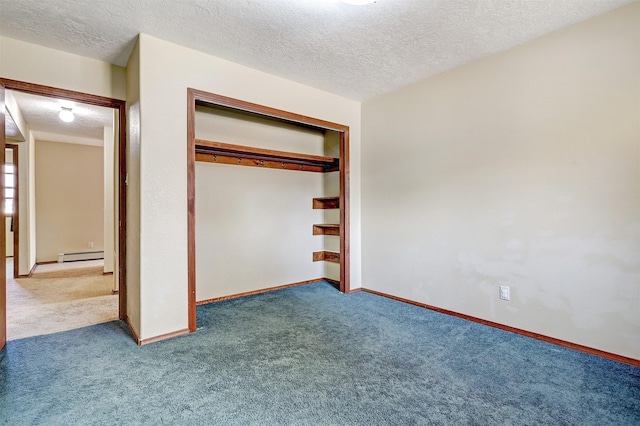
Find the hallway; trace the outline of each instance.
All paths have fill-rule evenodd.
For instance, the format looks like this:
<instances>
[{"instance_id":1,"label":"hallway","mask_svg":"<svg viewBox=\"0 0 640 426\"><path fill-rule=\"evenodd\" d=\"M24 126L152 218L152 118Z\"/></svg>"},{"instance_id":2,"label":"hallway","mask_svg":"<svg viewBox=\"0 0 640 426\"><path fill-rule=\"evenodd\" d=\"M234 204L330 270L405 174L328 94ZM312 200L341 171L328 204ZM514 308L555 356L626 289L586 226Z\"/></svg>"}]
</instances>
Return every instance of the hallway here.
<instances>
[{"instance_id":1,"label":"hallway","mask_svg":"<svg viewBox=\"0 0 640 426\"><path fill-rule=\"evenodd\" d=\"M118 296L112 294L113 282L113 275L102 274L103 260L38 265L30 278L13 278L13 259L7 257L7 339L11 340L69 330L118 319Z\"/></svg>"}]
</instances>

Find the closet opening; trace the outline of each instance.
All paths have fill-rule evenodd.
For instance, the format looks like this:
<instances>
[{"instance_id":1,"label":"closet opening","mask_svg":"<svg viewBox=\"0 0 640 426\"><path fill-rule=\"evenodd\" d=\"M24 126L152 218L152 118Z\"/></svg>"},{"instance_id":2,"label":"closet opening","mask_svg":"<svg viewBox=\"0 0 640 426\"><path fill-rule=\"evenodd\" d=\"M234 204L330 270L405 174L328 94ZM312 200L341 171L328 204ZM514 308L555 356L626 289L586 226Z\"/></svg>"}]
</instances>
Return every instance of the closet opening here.
<instances>
[{"instance_id":1,"label":"closet opening","mask_svg":"<svg viewBox=\"0 0 640 426\"><path fill-rule=\"evenodd\" d=\"M295 285L325 280L331 282L343 293L350 293L349 230L349 127L311 117L189 88L188 93L188 280L189 330L196 331L196 305Z\"/></svg>"}]
</instances>

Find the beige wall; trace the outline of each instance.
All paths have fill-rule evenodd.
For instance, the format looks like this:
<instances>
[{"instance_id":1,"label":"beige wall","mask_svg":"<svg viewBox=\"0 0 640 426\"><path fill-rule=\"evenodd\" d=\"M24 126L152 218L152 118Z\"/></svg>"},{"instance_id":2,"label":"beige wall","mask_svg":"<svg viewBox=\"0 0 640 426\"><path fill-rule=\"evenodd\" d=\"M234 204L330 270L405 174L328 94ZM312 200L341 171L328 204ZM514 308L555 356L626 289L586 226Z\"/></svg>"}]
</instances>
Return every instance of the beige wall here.
<instances>
[{"instance_id":1,"label":"beige wall","mask_svg":"<svg viewBox=\"0 0 640 426\"><path fill-rule=\"evenodd\" d=\"M352 257L359 260L359 178L360 104L356 102L242 66L142 34L139 39L140 51L140 201L140 269L141 319L140 334L143 339L187 328L187 201L186 196L187 176L186 123L187 88L191 87L351 126L352 148ZM360 283L359 262L352 262L352 285L358 287Z\"/></svg>"},{"instance_id":2,"label":"beige wall","mask_svg":"<svg viewBox=\"0 0 640 426\"><path fill-rule=\"evenodd\" d=\"M20 196L20 222L19 247L20 255L19 259L20 263L20 274L29 274L36 261L36 212L35 175L35 146L36 142L32 133L30 132L25 151L26 156L19 152ZM28 220L21 220L25 214ZM26 186L24 183L23 176L26 176ZM28 200L25 206L21 201ZM26 207L26 212L24 212L23 206ZM23 189L27 192L23 195Z\"/></svg>"},{"instance_id":3,"label":"beige wall","mask_svg":"<svg viewBox=\"0 0 640 426\"><path fill-rule=\"evenodd\" d=\"M100 61L28 43L6 37L0 36L0 77L72 90L119 99L125 99L126 94L125 85L125 72L124 68L113 65Z\"/></svg>"},{"instance_id":4,"label":"beige wall","mask_svg":"<svg viewBox=\"0 0 640 426\"><path fill-rule=\"evenodd\" d=\"M640 358L640 30L640 4L636 3L481 61L460 68L363 104L363 282L365 287L504 324L634 358ZM498 300L498 285L511 286L511 302Z\"/></svg>"},{"instance_id":5,"label":"beige wall","mask_svg":"<svg viewBox=\"0 0 640 426\"><path fill-rule=\"evenodd\" d=\"M312 252L322 250L324 238L312 235L312 223L322 223L322 212L311 208L312 198L323 195L323 175L319 173L245 167L198 162L196 166L196 285L197 301L325 277L322 263L312 261ZM209 109L200 109L196 115L196 138L284 151L323 155L324 135L320 132L310 131L226 113L215 112Z\"/></svg>"},{"instance_id":6,"label":"beige wall","mask_svg":"<svg viewBox=\"0 0 640 426\"><path fill-rule=\"evenodd\" d=\"M104 220L103 151L102 147L42 141L37 141L35 152L36 224L36 262L56 261L59 253L104 249ZM93 248L88 247L91 241Z\"/></svg>"},{"instance_id":7,"label":"beige wall","mask_svg":"<svg viewBox=\"0 0 640 426\"><path fill-rule=\"evenodd\" d=\"M127 201L126 250L127 314L130 324L135 328L135 332L140 336L141 322L140 255L140 234L141 230L140 213L140 152L141 122L140 107L141 103L140 94L140 54L139 43L136 44L131 54L126 70L127 98L127 151L126 155L127 177Z\"/></svg>"},{"instance_id":8,"label":"beige wall","mask_svg":"<svg viewBox=\"0 0 640 426\"><path fill-rule=\"evenodd\" d=\"M340 179L339 172L332 172L323 174L323 196L340 196ZM324 146L324 155L336 158L340 158L340 137L338 132L331 131L327 131L325 135ZM324 269L324 277L330 279L340 281L340 264L331 262L322 262ZM323 250L336 252L340 252L340 236L323 236ZM323 215L322 223L336 224L340 223L340 209L327 209L322 211ZM350 259L353 264L354 260L359 266L360 256L356 257L352 254Z\"/></svg>"},{"instance_id":9,"label":"beige wall","mask_svg":"<svg viewBox=\"0 0 640 426\"><path fill-rule=\"evenodd\" d=\"M18 248L19 262L19 274L24 275L28 274L35 263L35 209L33 208L35 201L33 181L33 168L29 166L33 163L33 151L34 141L30 130L25 126L25 135L27 141L18 143L19 201L19 244Z\"/></svg>"},{"instance_id":10,"label":"beige wall","mask_svg":"<svg viewBox=\"0 0 640 426\"><path fill-rule=\"evenodd\" d=\"M115 191L114 189L117 184L117 163L115 162L117 143L117 127L117 110L113 110L113 127L105 127L103 130L103 197L104 215L103 222L104 260L103 273L114 273L115 252L114 244L115 240L116 226L118 216L115 207Z\"/></svg>"},{"instance_id":11,"label":"beige wall","mask_svg":"<svg viewBox=\"0 0 640 426\"><path fill-rule=\"evenodd\" d=\"M16 100L11 91L5 91L5 107L6 111L10 114L12 119L19 130L20 136L17 137L15 141L10 142L25 142L29 131L28 126L20 109L17 104Z\"/></svg>"},{"instance_id":12,"label":"beige wall","mask_svg":"<svg viewBox=\"0 0 640 426\"><path fill-rule=\"evenodd\" d=\"M13 257L14 255L14 241L13 243L14 234L11 229L11 217L7 217L5 220L5 224L6 246L6 257Z\"/></svg>"}]
</instances>

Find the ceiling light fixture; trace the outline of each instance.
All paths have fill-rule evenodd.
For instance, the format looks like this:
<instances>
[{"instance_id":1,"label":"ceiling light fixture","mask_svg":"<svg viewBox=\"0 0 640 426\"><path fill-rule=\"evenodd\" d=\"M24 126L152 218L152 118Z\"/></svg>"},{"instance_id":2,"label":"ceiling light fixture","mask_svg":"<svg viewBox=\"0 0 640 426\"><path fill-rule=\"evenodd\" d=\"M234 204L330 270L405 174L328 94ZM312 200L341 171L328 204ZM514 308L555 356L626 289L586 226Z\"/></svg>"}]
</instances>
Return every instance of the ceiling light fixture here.
<instances>
[{"instance_id":1,"label":"ceiling light fixture","mask_svg":"<svg viewBox=\"0 0 640 426\"><path fill-rule=\"evenodd\" d=\"M358 5L358 6L362 5L366 5L372 3L373 3L377 0L340 0L344 3L352 5Z\"/></svg>"},{"instance_id":2,"label":"ceiling light fixture","mask_svg":"<svg viewBox=\"0 0 640 426\"><path fill-rule=\"evenodd\" d=\"M61 110L59 114L59 118L63 121L68 123L68 122L73 122L75 117L73 111L72 113L72 108L66 107L61 107Z\"/></svg>"}]
</instances>

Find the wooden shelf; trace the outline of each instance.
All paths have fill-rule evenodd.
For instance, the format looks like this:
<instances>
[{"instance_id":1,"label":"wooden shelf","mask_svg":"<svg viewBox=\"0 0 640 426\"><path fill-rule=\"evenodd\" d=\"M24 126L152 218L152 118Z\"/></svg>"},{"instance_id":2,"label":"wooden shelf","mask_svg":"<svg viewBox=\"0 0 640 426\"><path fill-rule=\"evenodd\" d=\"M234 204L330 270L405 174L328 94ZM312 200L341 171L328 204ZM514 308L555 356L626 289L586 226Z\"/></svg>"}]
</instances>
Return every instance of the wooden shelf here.
<instances>
[{"instance_id":1,"label":"wooden shelf","mask_svg":"<svg viewBox=\"0 0 640 426\"><path fill-rule=\"evenodd\" d=\"M324 173L339 170L339 159L330 157L271 150L204 140L196 139L195 143L196 161L257 167Z\"/></svg>"},{"instance_id":2,"label":"wooden shelf","mask_svg":"<svg viewBox=\"0 0 640 426\"><path fill-rule=\"evenodd\" d=\"M313 252L313 260L314 262L321 261L326 261L334 263L340 263L340 253L336 252L326 251L320 251L318 252Z\"/></svg>"},{"instance_id":3,"label":"wooden shelf","mask_svg":"<svg viewBox=\"0 0 640 426\"><path fill-rule=\"evenodd\" d=\"M340 224L314 224L313 227L313 235L331 235L340 236Z\"/></svg>"},{"instance_id":4,"label":"wooden shelf","mask_svg":"<svg viewBox=\"0 0 640 426\"><path fill-rule=\"evenodd\" d=\"M313 198L313 209L340 209L340 198L336 196L334 197L323 197Z\"/></svg>"}]
</instances>

